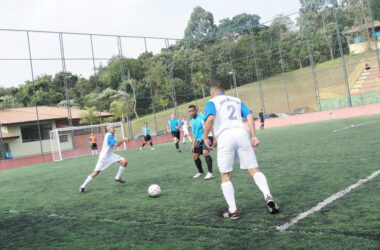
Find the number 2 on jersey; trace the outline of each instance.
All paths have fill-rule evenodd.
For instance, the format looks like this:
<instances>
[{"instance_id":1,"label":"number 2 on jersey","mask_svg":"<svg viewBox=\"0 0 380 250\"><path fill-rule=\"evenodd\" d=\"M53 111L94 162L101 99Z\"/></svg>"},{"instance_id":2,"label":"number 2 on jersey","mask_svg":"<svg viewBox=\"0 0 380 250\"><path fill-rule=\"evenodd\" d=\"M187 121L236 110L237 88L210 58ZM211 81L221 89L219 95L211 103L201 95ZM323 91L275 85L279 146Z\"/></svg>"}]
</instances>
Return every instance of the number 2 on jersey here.
<instances>
[{"instance_id":1,"label":"number 2 on jersey","mask_svg":"<svg viewBox=\"0 0 380 250\"><path fill-rule=\"evenodd\" d=\"M237 120L237 116L235 116L235 107L233 105L229 105L228 107L227 105L227 109L230 111L231 109L231 112L229 116L229 119L232 120Z\"/></svg>"}]
</instances>

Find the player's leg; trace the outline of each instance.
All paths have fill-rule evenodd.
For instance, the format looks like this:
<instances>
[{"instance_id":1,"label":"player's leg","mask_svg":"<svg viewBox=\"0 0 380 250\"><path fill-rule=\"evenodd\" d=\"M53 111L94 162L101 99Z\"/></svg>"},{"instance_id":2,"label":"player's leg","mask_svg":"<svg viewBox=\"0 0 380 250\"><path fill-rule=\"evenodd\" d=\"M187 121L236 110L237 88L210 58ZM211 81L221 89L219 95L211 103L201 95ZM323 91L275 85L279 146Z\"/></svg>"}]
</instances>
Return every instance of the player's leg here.
<instances>
[{"instance_id":1,"label":"player's leg","mask_svg":"<svg viewBox=\"0 0 380 250\"><path fill-rule=\"evenodd\" d=\"M279 209L277 205L274 201L271 194L265 175L261 172L260 172L258 164L256 158L255 153L251 145L250 139L247 136L246 132L243 130L240 132L236 132L235 136L238 142L238 146L237 151L240 162L240 169L246 169L252 178L263 194L269 209L271 213L276 213Z\"/></svg>"},{"instance_id":2,"label":"player's leg","mask_svg":"<svg viewBox=\"0 0 380 250\"><path fill-rule=\"evenodd\" d=\"M128 163L128 161L126 159L122 159L118 161L120 164L120 166L114 180L114 182L125 183L125 181L121 179L121 175L124 171Z\"/></svg>"},{"instance_id":3,"label":"player's leg","mask_svg":"<svg viewBox=\"0 0 380 250\"><path fill-rule=\"evenodd\" d=\"M228 211L227 211L223 213L223 217L232 219L236 219L240 218L238 213L235 199L234 190L231 180L232 178L232 172L228 172L226 173L221 173L221 188L225 199L228 205Z\"/></svg>"},{"instance_id":4,"label":"player's leg","mask_svg":"<svg viewBox=\"0 0 380 250\"><path fill-rule=\"evenodd\" d=\"M79 191L80 193L84 193L85 192L85 188L100 172L100 170L94 170L85 180L83 184L80 186Z\"/></svg>"},{"instance_id":5,"label":"player's leg","mask_svg":"<svg viewBox=\"0 0 380 250\"><path fill-rule=\"evenodd\" d=\"M156 149L153 147L153 143L151 138L150 140L149 143L150 141L151 150L152 150Z\"/></svg>"},{"instance_id":6,"label":"player's leg","mask_svg":"<svg viewBox=\"0 0 380 250\"><path fill-rule=\"evenodd\" d=\"M174 138L175 146L179 153L180 152L182 151L179 149L180 134L180 133L178 130L175 134Z\"/></svg>"},{"instance_id":7,"label":"player's leg","mask_svg":"<svg viewBox=\"0 0 380 250\"><path fill-rule=\"evenodd\" d=\"M208 180L214 178L212 166L212 159L210 155L209 156L209 151L207 147L203 142L202 145L203 154L205 158L206 163L208 168L208 172L205 178L205 180ZM211 142L212 144L212 139Z\"/></svg>"},{"instance_id":8,"label":"player's leg","mask_svg":"<svg viewBox=\"0 0 380 250\"><path fill-rule=\"evenodd\" d=\"M144 140L141 146L140 147L140 151L143 151L143 147L146 145L147 141L146 142L145 138L144 136Z\"/></svg>"},{"instance_id":9,"label":"player's leg","mask_svg":"<svg viewBox=\"0 0 380 250\"><path fill-rule=\"evenodd\" d=\"M183 144L184 144L186 140L186 134L184 130L183 135L182 145Z\"/></svg>"},{"instance_id":10,"label":"player's leg","mask_svg":"<svg viewBox=\"0 0 380 250\"><path fill-rule=\"evenodd\" d=\"M253 179L256 184L259 188L263 194L268 207L269 212L273 214L279 212L279 207L274 200L270 192L270 190L265 175L260 171L258 167L255 168L247 169L249 174Z\"/></svg>"},{"instance_id":11,"label":"player's leg","mask_svg":"<svg viewBox=\"0 0 380 250\"><path fill-rule=\"evenodd\" d=\"M219 170L221 174L221 187L223 195L227 203L229 208L223 215L224 218L238 219L239 217L237 210L234 193L234 189L231 181L232 177L233 164L235 155L235 146L233 141L233 137L228 133L223 133L218 137L219 147L218 145L217 161Z\"/></svg>"},{"instance_id":12,"label":"player's leg","mask_svg":"<svg viewBox=\"0 0 380 250\"><path fill-rule=\"evenodd\" d=\"M194 153L193 156L194 162L197 168L198 172L197 174L193 176L193 178L197 178L204 175L204 172L202 167L202 163L201 161L198 153ZM193 150L196 151L196 148Z\"/></svg>"}]
</instances>

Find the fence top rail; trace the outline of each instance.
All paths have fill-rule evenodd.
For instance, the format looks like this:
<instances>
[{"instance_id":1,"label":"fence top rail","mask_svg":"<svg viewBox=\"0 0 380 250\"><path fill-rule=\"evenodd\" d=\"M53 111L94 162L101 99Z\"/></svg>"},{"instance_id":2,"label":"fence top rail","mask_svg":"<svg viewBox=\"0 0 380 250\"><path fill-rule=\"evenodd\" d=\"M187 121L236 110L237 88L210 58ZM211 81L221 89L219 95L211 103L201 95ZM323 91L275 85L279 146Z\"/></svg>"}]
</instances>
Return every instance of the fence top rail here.
<instances>
[{"instance_id":1,"label":"fence top rail","mask_svg":"<svg viewBox=\"0 0 380 250\"><path fill-rule=\"evenodd\" d=\"M69 131L81 129L93 128L102 127L107 127L109 125L116 125L116 127L121 127L122 125L122 123L120 122L117 122L113 123L106 123L91 125L80 126L68 127L55 129L50 131L50 133L54 133L64 131Z\"/></svg>"},{"instance_id":2,"label":"fence top rail","mask_svg":"<svg viewBox=\"0 0 380 250\"><path fill-rule=\"evenodd\" d=\"M34 30L18 29L14 29L0 28L0 31L15 32L23 32L38 33L59 34L75 35L92 36L114 37L130 38L147 39L168 40L176 40L178 41L183 40L187 40L185 39L177 38L161 37L147 36L127 35L107 34L93 33L73 32L50 31L42 30Z\"/></svg>"}]
</instances>

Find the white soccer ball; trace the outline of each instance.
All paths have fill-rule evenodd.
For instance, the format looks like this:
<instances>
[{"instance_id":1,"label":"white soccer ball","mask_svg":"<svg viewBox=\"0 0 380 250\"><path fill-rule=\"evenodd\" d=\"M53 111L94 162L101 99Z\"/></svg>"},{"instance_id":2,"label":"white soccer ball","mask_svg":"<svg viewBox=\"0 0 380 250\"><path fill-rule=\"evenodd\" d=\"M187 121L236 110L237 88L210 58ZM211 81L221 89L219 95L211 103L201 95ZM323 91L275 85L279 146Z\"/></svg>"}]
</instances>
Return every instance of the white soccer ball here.
<instances>
[{"instance_id":1,"label":"white soccer ball","mask_svg":"<svg viewBox=\"0 0 380 250\"><path fill-rule=\"evenodd\" d=\"M153 184L149 186L148 191L149 196L154 197L158 197L160 195L161 191L161 190L160 186L156 184Z\"/></svg>"}]
</instances>

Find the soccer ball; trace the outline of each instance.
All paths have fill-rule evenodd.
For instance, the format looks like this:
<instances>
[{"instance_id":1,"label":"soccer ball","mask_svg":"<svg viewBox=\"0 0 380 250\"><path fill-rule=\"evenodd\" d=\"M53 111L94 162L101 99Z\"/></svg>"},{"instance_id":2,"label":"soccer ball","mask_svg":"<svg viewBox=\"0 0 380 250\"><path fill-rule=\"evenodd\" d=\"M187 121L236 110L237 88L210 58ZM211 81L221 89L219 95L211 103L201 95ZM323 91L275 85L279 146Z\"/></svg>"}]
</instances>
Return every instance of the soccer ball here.
<instances>
[{"instance_id":1,"label":"soccer ball","mask_svg":"<svg viewBox=\"0 0 380 250\"><path fill-rule=\"evenodd\" d=\"M161 191L161 190L160 186L156 184L153 184L149 186L148 191L149 196L154 197L158 197L160 195Z\"/></svg>"}]
</instances>

